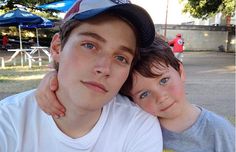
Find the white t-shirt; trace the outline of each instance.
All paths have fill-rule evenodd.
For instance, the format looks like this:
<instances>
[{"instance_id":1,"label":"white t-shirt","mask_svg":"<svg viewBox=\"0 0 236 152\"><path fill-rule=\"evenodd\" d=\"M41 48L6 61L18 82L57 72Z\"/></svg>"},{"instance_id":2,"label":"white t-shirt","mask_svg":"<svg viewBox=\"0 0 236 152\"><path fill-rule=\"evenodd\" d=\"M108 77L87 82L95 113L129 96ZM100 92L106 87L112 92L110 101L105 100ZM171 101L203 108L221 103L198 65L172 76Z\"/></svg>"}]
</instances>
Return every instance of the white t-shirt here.
<instances>
[{"instance_id":1,"label":"white t-shirt","mask_svg":"<svg viewBox=\"0 0 236 152\"><path fill-rule=\"evenodd\" d=\"M62 132L57 126L51 116L49 116L42 111L37 105L35 97L35 91L32 90L12 96L0 101L0 152L161 152L163 147L162 136L159 122L156 118L141 110L139 107L132 103L125 97L118 95L110 102L103 107L102 113L97 123L91 131L84 136L76 139L71 138Z\"/></svg>"}]
</instances>

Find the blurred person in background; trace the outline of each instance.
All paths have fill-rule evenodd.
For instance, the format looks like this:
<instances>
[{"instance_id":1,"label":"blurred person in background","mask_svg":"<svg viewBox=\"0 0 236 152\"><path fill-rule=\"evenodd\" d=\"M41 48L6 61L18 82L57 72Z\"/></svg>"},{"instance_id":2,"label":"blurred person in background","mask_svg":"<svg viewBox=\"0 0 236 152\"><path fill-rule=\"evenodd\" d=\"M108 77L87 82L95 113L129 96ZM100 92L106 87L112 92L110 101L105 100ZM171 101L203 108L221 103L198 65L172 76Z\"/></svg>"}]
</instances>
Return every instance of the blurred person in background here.
<instances>
[{"instance_id":1,"label":"blurred person in background","mask_svg":"<svg viewBox=\"0 0 236 152\"><path fill-rule=\"evenodd\" d=\"M2 43L2 48L6 50L7 48L8 40L9 42L8 35L6 33L4 36L3 34Z\"/></svg>"},{"instance_id":2,"label":"blurred person in background","mask_svg":"<svg viewBox=\"0 0 236 152\"><path fill-rule=\"evenodd\" d=\"M181 34L177 34L176 36L177 37L167 43L172 47L173 47L173 52L176 58L180 60L182 63L183 61L183 57L184 57L183 53L184 49L184 39L183 39Z\"/></svg>"}]
</instances>

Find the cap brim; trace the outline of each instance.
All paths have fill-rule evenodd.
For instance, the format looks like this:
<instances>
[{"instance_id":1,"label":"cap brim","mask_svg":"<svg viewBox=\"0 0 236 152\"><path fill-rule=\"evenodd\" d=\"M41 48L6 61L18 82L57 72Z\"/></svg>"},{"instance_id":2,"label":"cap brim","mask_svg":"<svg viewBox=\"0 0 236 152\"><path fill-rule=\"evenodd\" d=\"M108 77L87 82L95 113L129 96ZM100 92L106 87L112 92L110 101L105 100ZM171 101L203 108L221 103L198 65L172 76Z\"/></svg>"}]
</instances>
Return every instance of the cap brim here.
<instances>
[{"instance_id":1,"label":"cap brim","mask_svg":"<svg viewBox=\"0 0 236 152\"><path fill-rule=\"evenodd\" d=\"M72 19L76 19L81 21L89 19L94 17L103 13L110 12L117 14L122 17L128 20L136 29L138 33L136 33L138 37L138 46L141 47L146 47L150 45L153 41L155 36L155 29L154 24L149 14L142 8L136 5L132 4L123 4L119 5L115 5L107 8L102 8L89 10L81 13L75 14L72 18Z\"/></svg>"}]
</instances>

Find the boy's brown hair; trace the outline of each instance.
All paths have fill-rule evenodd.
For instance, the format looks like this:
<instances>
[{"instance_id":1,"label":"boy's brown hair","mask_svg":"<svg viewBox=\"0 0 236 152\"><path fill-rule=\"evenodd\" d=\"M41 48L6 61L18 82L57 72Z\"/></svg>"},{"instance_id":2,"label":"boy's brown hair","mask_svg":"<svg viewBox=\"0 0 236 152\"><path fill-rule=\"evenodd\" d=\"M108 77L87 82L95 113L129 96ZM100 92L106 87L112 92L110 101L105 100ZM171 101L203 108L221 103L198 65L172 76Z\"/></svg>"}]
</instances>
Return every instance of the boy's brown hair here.
<instances>
[{"instance_id":1,"label":"boy's brown hair","mask_svg":"<svg viewBox=\"0 0 236 152\"><path fill-rule=\"evenodd\" d=\"M160 74L152 72L152 67L155 67L159 69L171 66L177 71L179 72L179 65L181 64L179 60L175 57L172 51L167 42L164 41L160 36L156 36L151 46L143 49L140 49L140 57L137 61L133 68L132 68L128 78L122 87L120 91L121 94L127 96L132 99L130 95L130 90L132 89L133 83L133 74L138 73L145 77L150 78L154 78L158 76L160 76Z\"/></svg>"},{"instance_id":2,"label":"boy's brown hair","mask_svg":"<svg viewBox=\"0 0 236 152\"><path fill-rule=\"evenodd\" d=\"M61 46L62 51L69 37L72 30L78 26L79 26L79 25L81 22L77 20L72 19L68 21L60 26L59 35L60 35L61 45ZM53 63L53 67L54 67L57 72L59 68L59 63L58 63L54 61Z\"/></svg>"},{"instance_id":3,"label":"boy's brown hair","mask_svg":"<svg viewBox=\"0 0 236 152\"><path fill-rule=\"evenodd\" d=\"M72 19L71 19L60 26L60 30L59 32L61 43L61 49L63 49L70 35L72 30L80 25L82 22L78 20ZM128 24L129 24L129 25L133 30L136 36L136 48L133 60L131 64L131 69L133 66L137 61L140 55L139 55L140 53L137 48L140 43L138 38L137 37L137 29L126 19L122 17L117 14L110 13L109 15L114 16L121 19L122 20ZM54 62L54 67L58 72L59 64Z\"/></svg>"}]
</instances>

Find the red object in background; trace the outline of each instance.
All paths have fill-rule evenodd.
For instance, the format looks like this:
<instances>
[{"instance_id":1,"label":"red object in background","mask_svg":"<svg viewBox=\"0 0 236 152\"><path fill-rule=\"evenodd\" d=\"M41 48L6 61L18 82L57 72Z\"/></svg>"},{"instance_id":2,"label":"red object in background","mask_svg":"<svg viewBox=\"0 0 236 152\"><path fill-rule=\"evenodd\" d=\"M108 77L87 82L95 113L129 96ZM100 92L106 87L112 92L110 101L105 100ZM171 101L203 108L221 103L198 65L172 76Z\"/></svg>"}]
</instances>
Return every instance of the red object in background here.
<instances>
[{"instance_id":1,"label":"red object in background","mask_svg":"<svg viewBox=\"0 0 236 152\"><path fill-rule=\"evenodd\" d=\"M175 39L174 39L167 43L171 46L173 46L173 51L174 53L178 52L182 53L180 52L183 52L184 41L181 37L181 34L177 34Z\"/></svg>"},{"instance_id":2,"label":"red object in background","mask_svg":"<svg viewBox=\"0 0 236 152\"><path fill-rule=\"evenodd\" d=\"M2 39L2 44L5 49L7 45L9 40L8 39L7 35L4 35Z\"/></svg>"}]
</instances>

